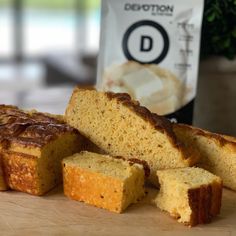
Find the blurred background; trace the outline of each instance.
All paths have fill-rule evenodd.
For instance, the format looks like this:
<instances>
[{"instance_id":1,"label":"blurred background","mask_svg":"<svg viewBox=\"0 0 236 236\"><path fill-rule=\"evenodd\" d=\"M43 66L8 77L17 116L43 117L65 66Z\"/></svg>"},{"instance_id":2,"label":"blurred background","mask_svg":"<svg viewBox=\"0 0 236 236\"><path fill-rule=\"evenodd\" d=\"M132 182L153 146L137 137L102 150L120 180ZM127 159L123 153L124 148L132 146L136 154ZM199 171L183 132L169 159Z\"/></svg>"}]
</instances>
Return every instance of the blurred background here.
<instances>
[{"instance_id":1,"label":"blurred background","mask_svg":"<svg viewBox=\"0 0 236 236\"><path fill-rule=\"evenodd\" d=\"M98 51L100 22L100 0L94 0L0 0L0 103L14 104L24 108L33 108L54 113L63 113L71 93L72 89L75 84L93 84L95 79L96 61L95 59Z\"/></svg>"},{"instance_id":2,"label":"blurred background","mask_svg":"<svg viewBox=\"0 0 236 236\"><path fill-rule=\"evenodd\" d=\"M29 109L34 108L42 111L63 114L75 84L87 84L91 85L95 83L96 69L96 58L99 48L100 16L100 0L0 0L0 103L12 104ZM205 6L203 23L200 70L198 88L194 116L194 125L216 132L234 135L236 136L236 63L234 59L236 54L236 5L234 0L205 0Z\"/></svg>"}]
</instances>

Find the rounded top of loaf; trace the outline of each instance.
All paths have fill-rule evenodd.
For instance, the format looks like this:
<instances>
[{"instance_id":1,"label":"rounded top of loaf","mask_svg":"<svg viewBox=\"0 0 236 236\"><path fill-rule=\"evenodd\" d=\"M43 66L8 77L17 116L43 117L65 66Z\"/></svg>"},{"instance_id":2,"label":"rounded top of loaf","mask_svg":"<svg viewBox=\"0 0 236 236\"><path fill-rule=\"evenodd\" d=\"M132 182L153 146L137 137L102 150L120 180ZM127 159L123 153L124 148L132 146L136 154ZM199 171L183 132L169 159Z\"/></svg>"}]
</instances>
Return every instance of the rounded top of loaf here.
<instances>
[{"instance_id":1,"label":"rounded top of loaf","mask_svg":"<svg viewBox=\"0 0 236 236\"><path fill-rule=\"evenodd\" d=\"M40 147L53 140L61 134L67 132L77 132L77 131L62 121L50 116L36 111L26 112L22 110L15 106L4 105L0 105L0 143L2 147L6 148L11 142L24 144L25 145L29 145L36 146Z\"/></svg>"}]
</instances>

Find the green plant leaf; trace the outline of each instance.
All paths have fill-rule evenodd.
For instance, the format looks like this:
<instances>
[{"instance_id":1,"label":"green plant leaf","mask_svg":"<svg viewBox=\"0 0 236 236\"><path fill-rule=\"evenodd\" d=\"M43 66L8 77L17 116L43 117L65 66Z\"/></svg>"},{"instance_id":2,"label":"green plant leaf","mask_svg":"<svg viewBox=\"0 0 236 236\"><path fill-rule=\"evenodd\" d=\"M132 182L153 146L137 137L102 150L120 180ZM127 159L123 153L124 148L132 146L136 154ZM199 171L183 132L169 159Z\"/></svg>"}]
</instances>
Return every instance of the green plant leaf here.
<instances>
[{"instance_id":1,"label":"green plant leaf","mask_svg":"<svg viewBox=\"0 0 236 236\"><path fill-rule=\"evenodd\" d=\"M201 55L206 56L213 55L217 55L224 56L229 59L233 59L236 55L236 0L205 0L205 5L203 17L202 37L201 44Z\"/></svg>"},{"instance_id":2,"label":"green plant leaf","mask_svg":"<svg viewBox=\"0 0 236 236\"><path fill-rule=\"evenodd\" d=\"M217 13L213 12L209 15L208 16L207 18L208 22L213 22L216 16L216 14Z\"/></svg>"},{"instance_id":3,"label":"green plant leaf","mask_svg":"<svg viewBox=\"0 0 236 236\"><path fill-rule=\"evenodd\" d=\"M231 43L231 39L230 38L226 38L223 42L223 46L222 44L223 48L228 48L229 47Z\"/></svg>"},{"instance_id":4,"label":"green plant leaf","mask_svg":"<svg viewBox=\"0 0 236 236\"><path fill-rule=\"evenodd\" d=\"M231 34L232 34L233 37L236 38L236 28L234 28Z\"/></svg>"}]
</instances>

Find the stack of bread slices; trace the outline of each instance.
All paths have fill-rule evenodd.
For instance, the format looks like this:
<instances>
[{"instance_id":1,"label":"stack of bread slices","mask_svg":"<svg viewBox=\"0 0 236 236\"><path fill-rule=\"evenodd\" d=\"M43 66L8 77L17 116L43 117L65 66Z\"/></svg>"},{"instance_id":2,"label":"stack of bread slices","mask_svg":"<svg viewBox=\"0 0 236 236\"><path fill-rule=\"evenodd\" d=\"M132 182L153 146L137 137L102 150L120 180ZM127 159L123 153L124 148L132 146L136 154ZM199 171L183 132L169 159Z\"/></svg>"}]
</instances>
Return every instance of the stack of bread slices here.
<instances>
[{"instance_id":1,"label":"stack of bread slices","mask_svg":"<svg viewBox=\"0 0 236 236\"><path fill-rule=\"evenodd\" d=\"M52 118L44 122L45 118L42 114L38 115L21 113L30 128L24 128L24 132L14 123L25 124L22 120L17 123L11 122L11 117L7 116L7 123L0 115L0 122L4 123L13 124L19 129L19 134L10 126L16 133L18 138L14 140L14 135L10 135L11 139L1 141L0 150L2 171L0 168L0 191L8 187L37 195L41 195L53 187L53 183L47 184L47 178L58 181L60 174L57 164L53 169L55 174L44 174L45 162L39 160L46 160L56 147L60 146L62 155L54 154L53 163L62 163L64 191L65 195L72 199L84 202L119 213L124 211L130 204L139 201L145 194L145 181L159 189L154 201L160 209L168 212L180 222L192 226L202 223L207 223L221 211L222 185L236 191L236 180L234 176L236 172L236 138L210 133L190 126L178 124L173 124L165 118L152 113L144 107L140 106L138 102L132 100L128 94L105 92L99 92L93 89L87 89L76 87L73 93L65 113L65 122ZM19 178L14 171L15 166L22 165L28 161L21 159L19 151L24 157L33 156L29 168L31 177L22 172L20 178L27 180L27 185L22 186L15 180ZM35 124L38 137L43 137L44 128L51 127L52 137L46 137L42 140L42 144L38 146L31 140ZM24 144L29 144L30 148L26 150L22 146L22 139ZM62 150L70 148L70 153ZM59 128L63 124L67 129ZM64 148L62 143L67 143ZM50 122L54 124L52 128ZM37 175L33 175L37 170Z\"/></svg>"},{"instance_id":2,"label":"stack of bread slices","mask_svg":"<svg viewBox=\"0 0 236 236\"><path fill-rule=\"evenodd\" d=\"M221 153L217 158L222 159L221 163L226 161L228 152L214 139L209 135L202 135L209 140L204 143L197 134L196 128L182 125L174 124L162 117L152 113L144 107L140 106L138 102L131 100L130 96L126 94L107 92L99 92L93 89L85 89L77 87L74 91L65 113L66 122L78 130L83 135L99 147L104 152L112 156L121 156L126 159L135 158L146 162L150 169L150 175L146 180L155 186L160 189L155 200L156 205L163 210L167 211L181 222L191 226L201 223L207 223L220 212L222 193L222 178L225 182L226 176L222 175L220 170L201 165L206 170L195 167L202 163L217 163L216 156L216 152ZM226 168L226 165L222 165L221 169L225 168L225 173L231 181L236 182L232 177L234 171ZM231 162L236 161L236 150L233 150L228 166L232 164ZM236 143L231 140L224 138L226 147L231 142L232 146L236 147ZM65 193L74 199L81 200L80 193L76 197L72 197L68 192L68 187ZM226 186L236 190L232 182L228 185L226 181ZM205 149L210 149L207 154ZM78 167L83 169L78 162ZM236 168L236 164L234 164L232 168ZM209 144L210 141L215 144ZM193 136L192 140L189 136ZM198 141L191 141L198 139Z\"/></svg>"}]
</instances>

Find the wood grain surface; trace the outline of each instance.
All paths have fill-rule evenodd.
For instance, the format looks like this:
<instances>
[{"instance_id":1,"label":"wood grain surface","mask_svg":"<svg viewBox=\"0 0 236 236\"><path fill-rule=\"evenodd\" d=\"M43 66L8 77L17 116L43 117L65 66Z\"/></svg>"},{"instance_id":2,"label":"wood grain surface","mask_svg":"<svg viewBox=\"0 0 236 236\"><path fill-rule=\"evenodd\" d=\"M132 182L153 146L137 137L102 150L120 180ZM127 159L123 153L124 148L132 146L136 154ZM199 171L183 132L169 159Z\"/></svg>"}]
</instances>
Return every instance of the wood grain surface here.
<instances>
[{"instance_id":1,"label":"wood grain surface","mask_svg":"<svg viewBox=\"0 0 236 236\"><path fill-rule=\"evenodd\" d=\"M149 204L156 192L152 189L149 189L149 193L143 201L135 205L130 206L125 213L121 214L111 213L111 212L68 199L63 194L60 186L43 197L32 196L27 194L13 191L4 192L0 192L0 235L93 235L133 235L137 236L142 235L163 235L186 236L184 235L229 236L236 235L236 193L225 189L223 195L223 202L221 214L214 219L212 223L191 228L185 226L177 222L166 213L162 212L153 205Z\"/></svg>"}]
</instances>

